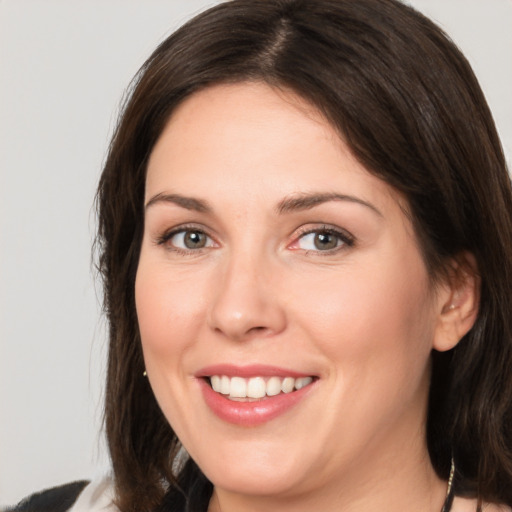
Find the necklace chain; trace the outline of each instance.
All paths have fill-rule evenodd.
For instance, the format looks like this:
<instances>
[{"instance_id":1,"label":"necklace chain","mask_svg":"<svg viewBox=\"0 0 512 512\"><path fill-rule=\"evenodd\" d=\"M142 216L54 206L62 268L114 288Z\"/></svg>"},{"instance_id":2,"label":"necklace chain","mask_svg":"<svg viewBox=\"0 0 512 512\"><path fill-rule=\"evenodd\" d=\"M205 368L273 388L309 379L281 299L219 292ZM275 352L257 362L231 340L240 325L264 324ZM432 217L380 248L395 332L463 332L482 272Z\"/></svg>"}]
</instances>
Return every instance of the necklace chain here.
<instances>
[{"instance_id":1,"label":"necklace chain","mask_svg":"<svg viewBox=\"0 0 512 512\"><path fill-rule=\"evenodd\" d=\"M441 512L449 512L451 509L454 497L454 492L453 483L455 471L455 464L452 456L451 463L450 472L448 482L447 492L445 501L441 510Z\"/></svg>"}]
</instances>

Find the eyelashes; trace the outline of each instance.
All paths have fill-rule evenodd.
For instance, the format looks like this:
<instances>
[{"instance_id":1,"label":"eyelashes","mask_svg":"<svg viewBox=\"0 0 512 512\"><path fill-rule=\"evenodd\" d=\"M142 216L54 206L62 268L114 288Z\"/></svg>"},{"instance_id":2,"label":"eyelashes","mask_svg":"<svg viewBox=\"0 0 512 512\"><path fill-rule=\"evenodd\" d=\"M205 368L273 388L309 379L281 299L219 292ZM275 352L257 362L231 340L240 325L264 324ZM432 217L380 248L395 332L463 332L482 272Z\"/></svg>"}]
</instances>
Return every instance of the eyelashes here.
<instances>
[{"instance_id":1,"label":"eyelashes","mask_svg":"<svg viewBox=\"0 0 512 512\"><path fill-rule=\"evenodd\" d=\"M330 254L337 251L354 245L355 239L351 234L344 230L328 226L313 228L308 228L298 233L293 243L288 246L292 249L307 251L305 253L316 252Z\"/></svg>"},{"instance_id":2,"label":"eyelashes","mask_svg":"<svg viewBox=\"0 0 512 512\"><path fill-rule=\"evenodd\" d=\"M292 236L292 241L286 245L289 250L302 251L306 254L332 254L354 246L356 238L346 230L326 225L321 226L300 228ZM187 255L198 255L209 249L221 247L203 227L195 225L181 225L165 232L156 238L156 244L165 246L169 250L178 254Z\"/></svg>"},{"instance_id":3,"label":"eyelashes","mask_svg":"<svg viewBox=\"0 0 512 512\"><path fill-rule=\"evenodd\" d=\"M189 226L183 225L165 232L164 234L158 237L156 241L157 245L164 245L169 249L179 253L196 252L212 247L216 246L213 240L203 228L191 225Z\"/></svg>"}]
</instances>

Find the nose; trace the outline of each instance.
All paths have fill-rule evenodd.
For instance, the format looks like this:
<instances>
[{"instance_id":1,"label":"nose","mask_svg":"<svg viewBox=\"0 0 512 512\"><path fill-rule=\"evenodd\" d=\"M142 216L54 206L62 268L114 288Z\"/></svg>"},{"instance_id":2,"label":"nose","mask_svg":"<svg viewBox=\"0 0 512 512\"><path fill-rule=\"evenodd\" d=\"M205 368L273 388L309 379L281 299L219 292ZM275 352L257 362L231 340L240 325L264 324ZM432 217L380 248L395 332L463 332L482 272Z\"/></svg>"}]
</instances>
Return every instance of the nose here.
<instances>
[{"instance_id":1,"label":"nose","mask_svg":"<svg viewBox=\"0 0 512 512\"><path fill-rule=\"evenodd\" d=\"M240 341L257 337L266 337L278 334L285 329L287 320L284 308L279 299L279 272L267 261L262 258L241 255L238 257L232 256L218 276L218 288L213 294L213 299L209 306L208 321L210 328L230 339Z\"/></svg>"}]
</instances>

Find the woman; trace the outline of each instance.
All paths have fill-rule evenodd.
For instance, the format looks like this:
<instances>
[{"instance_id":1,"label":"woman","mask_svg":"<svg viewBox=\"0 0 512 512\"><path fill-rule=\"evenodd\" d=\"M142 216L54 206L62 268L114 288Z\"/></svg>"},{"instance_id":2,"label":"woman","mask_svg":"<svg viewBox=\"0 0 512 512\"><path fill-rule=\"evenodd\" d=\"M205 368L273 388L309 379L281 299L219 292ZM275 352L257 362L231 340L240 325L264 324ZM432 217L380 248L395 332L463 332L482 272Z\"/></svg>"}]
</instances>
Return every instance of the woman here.
<instances>
[{"instance_id":1,"label":"woman","mask_svg":"<svg viewBox=\"0 0 512 512\"><path fill-rule=\"evenodd\" d=\"M437 27L418 13L394 0L345 0L293 1L233 0L197 16L160 45L139 73L115 134L98 190L100 270L104 279L105 306L111 327L106 399L106 427L114 472L113 481L87 484L71 510L98 510L107 503L111 511L390 510L447 511L505 510L512 503L510 286L512 273L511 187L500 145L488 107L468 63Z\"/></svg>"}]
</instances>

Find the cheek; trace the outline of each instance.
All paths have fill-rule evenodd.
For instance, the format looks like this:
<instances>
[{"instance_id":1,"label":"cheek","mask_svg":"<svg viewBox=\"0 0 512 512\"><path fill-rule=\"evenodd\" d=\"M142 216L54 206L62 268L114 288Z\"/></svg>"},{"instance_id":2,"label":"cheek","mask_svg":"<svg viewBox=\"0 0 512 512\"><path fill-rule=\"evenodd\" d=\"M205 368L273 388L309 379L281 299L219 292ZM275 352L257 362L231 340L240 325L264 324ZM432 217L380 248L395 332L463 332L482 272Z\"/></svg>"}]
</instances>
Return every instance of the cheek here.
<instances>
[{"instance_id":1,"label":"cheek","mask_svg":"<svg viewBox=\"0 0 512 512\"><path fill-rule=\"evenodd\" d=\"M324 354L343 369L343 375L352 374L356 377L366 371L375 379L380 376L383 383L391 376L395 379L410 379L419 378L427 366L433 337L434 319L429 290L428 278L421 261L410 260L407 267L388 258L385 266L379 262L345 269L312 281L296 306L301 309L296 316L303 319L302 328L310 331Z\"/></svg>"},{"instance_id":2,"label":"cheek","mask_svg":"<svg viewBox=\"0 0 512 512\"><path fill-rule=\"evenodd\" d=\"M180 282L176 277L176 272L170 272L166 266L145 258L142 253L135 283L135 296L137 316L145 365L154 395L163 413L174 429L181 432L186 432L183 422L190 404L184 398L187 390L186 386L190 379L186 362L188 354L198 336L201 301L201 293L191 293L190 281L185 279Z\"/></svg>"},{"instance_id":3,"label":"cheek","mask_svg":"<svg viewBox=\"0 0 512 512\"><path fill-rule=\"evenodd\" d=\"M429 371L433 320L431 316L427 281L422 281L424 274L419 271L412 287L410 277L402 274L397 267L386 272L377 264L372 270L369 265L360 273L357 269L344 273L337 282L332 279L318 280L310 288L310 293L304 295L302 312L296 316L304 318L301 328L308 331L309 335L328 362L329 371L327 381L332 392L325 395L323 414L330 415L330 423L336 432L344 432L350 451L358 446L363 450L365 441L387 435L390 425L415 425L424 415L428 393ZM351 414L339 414L348 410Z\"/></svg>"},{"instance_id":4,"label":"cheek","mask_svg":"<svg viewBox=\"0 0 512 512\"><path fill-rule=\"evenodd\" d=\"M201 294L191 292L191 283L170 278L176 273L167 271L159 266L146 261L141 257L135 284L135 295L137 316L145 359L148 365L152 364L151 358L159 359L154 362L162 365L169 359L176 360L177 356L187 348L187 344L192 338L191 331L196 328L199 318L199 311L202 307L201 300Z\"/></svg>"}]
</instances>

